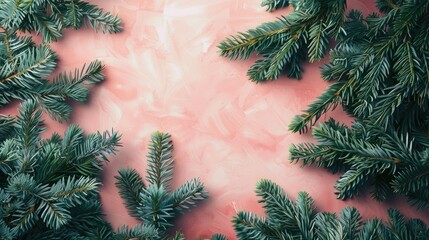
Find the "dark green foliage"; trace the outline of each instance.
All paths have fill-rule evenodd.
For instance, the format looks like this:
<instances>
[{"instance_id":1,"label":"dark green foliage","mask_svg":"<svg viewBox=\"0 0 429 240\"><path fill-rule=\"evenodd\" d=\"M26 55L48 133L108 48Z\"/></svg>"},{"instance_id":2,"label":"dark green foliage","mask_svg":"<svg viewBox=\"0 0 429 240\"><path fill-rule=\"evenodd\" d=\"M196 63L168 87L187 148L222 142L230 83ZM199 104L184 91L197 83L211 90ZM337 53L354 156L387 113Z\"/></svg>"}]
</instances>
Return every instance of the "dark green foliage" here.
<instances>
[{"instance_id":1,"label":"dark green foliage","mask_svg":"<svg viewBox=\"0 0 429 240\"><path fill-rule=\"evenodd\" d=\"M313 205L313 200L307 193L303 192L299 193L295 202L292 202L279 186L268 180L262 180L257 183L256 194L262 198L259 202L264 204L266 217L259 216L249 212L239 211L233 220L234 226L238 239L249 240L281 240L306 239L310 240L314 239L327 240L341 239L346 240L361 240L380 239L391 240L395 239L400 240L421 240L429 238L429 230L425 224L421 221L416 219L406 220L404 216L396 210L391 209L388 213L390 219L386 224L378 219L363 221L359 213L356 209L349 207L344 208L340 213L338 217L335 213L321 212L315 213Z\"/></svg>"},{"instance_id":2,"label":"dark green foliage","mask_svg":"<svg viewBox=\"0 0 429 240\"><path fill-rule=\"evenodd\" d=\"M428 136L429 130L428 111L429 93L429 34L428 29L429 1L377 1L378 8L384 14L380 15L373 14L365 18L356 10L351 11L344 26L346 34L340 36L338 45L332 50L329 64L322 67L323 79L336 81L301 115L297 116L290 125L290 130L304 132L325 113L339 105L356 120L350 128L331 120L321 124L312 131L319 144L304 144L292 145L290 149L292 161L301 161L302 165L315 164L335 172L344 172L336 184L338 197L344 199L355 196L368 186L372 186L372 195L375 199L384 200L392 193L404 195L409 198L410 203L424 209L429 209L429 140Z\"/></svg>"},{"instance_id":3,"label":"dark green foliage","mask_svg":"<svg viewBox=\"0 0 429 240\"><path fill-rule=\"evenodd\" d=\"M220 234L216 234L212 236L211 240L226 240L228 239L224 236Z\"/></svg>"},{"instance_id":4,"label":"dark green foliage","mask_svg":"<svg viewBox=\"0 0 429 240\"><path fill-rule=\"evenodd\" d=\"M99 61L95 61L80 70L78 69L71 73L63 73L54 78L52 82L47 79L56 68L57 56L47 44L35 45L31 37L22 37L21 32L34 32L38 34L42 34L44 43L54 41L61 37L63 29L68 28L78 29L83 25L89 25L97 31L112 33L121 31L120 19L86 2L78 0L63 1L51 0L28 0L24 1L12 0L1 0L0 5L0 107L10 103L15 100L26 100L31 99L39 104L42 109L55 119L61 121L70 119L71 107L66 101L71 100L82 102L86 101L88 93L88 85L100 82L105 77L102 73L103 67Z\"/></svg>"},{"instance_id":5,"label":"dark green foliage","mask_svg":"<svg viewBox=\"0 0 429 240\"><path fill-rule=\"evenodd\" d=\"M83 131L75 125L70 126L62 137L54 133L50 139L41 139L40 134L44 131L43 122L40 118L41 112L34 101L25 101L21 106L18 118L7 117L7 121L11 122L7 127L11 135L9 139L1 139L0 144L0 234L4 239L81 239L89 236L88 234L107 224L102 219L101 204L99 200L98 188L101 184L99 180L101 169L101 160L107 161L107 154L114 154L119 144L119 134L112 132L99 133L84 136Z\"/></svg>"},{"instance_id":6,"label":"dark green foliage","mask_svg":"<svg viewBox=\"0 0 429 240\"><path fill-rule=\"evenodd\" d=\"M339 34L344 32L343 26L345 15L345 0L335 0L323 1L319 0L303 1L294 0L290 1L270 0L261 2L263 6L268 6L268 11L286 6L290 3L294 8L294 12L273 22L265 23L258 27L249 31L240 33L225 40L219 44L220 54L231 59L247 59L253 52L264 57L258 61L248 70L248 76L252 81L259 82L276 79L285 71L289 77L296 78L301 78L302 69L301 62L308 58L311 63L324 57L328 49L330 39L337 38Z\"/></svg>"},{"instance_id":7,"label":"dark green foliage","mask_svg":"<svg viewBox=\"0 0 429 240\"><path fill-rule=\"evenodd\" d=\"M285 7L289 5L289 0L263 0L261 4L261 6L267 6L267 11L271 11L270 12L275 10L278 9Z\"/></svg>"},{"instance_id":8,"label":"dark green foliage","mask_svg":"<svg viewBox=\"0 0 429 240\"><path fill-rule=\"evenodd\" d=\"M316 139L320 144L300 144L291 146L291 157L293 161L302 160L302 165L309 165L316 164L320 167L329 168L332 172L345 171L342 177L338 180L336 185L338 197L344 199L356 195L366 185L380 181L385 185L379 186L380 189L374 188L373 196L383 201L391 190L403 194L408 194L410 190L414 192L426 187L419 185L419 181L412 182L411 186L403 188L394 185L403 174L407 172L407 166L416 166L422 159L422 154L416 155L410 148L412 143L400 138L395 132L388 133L381 128L369 123L365 125L356 123L350 128L344 125L340 125L332 119L313 129L313 133ZM409 179L411 181L415 180L415 176ZM385 192L383 188L387 188Z\"/></svg>"},{"instance_id":9,"label":"dark green foliage","mask_svg":"<svg viewBox=\"0 0 429 240\"><path fill-rule=\"evenodd\" d=\"M130 215L144 222L144 225L139 225L131 230L126 228L120 231L119 235L124 236L131 236L141 237L138 239L161 239L167 236L166 230L171 227L173 218L192 207L196 206L197 202L207 198L207 193L199 179L193 179L188 181L175 190L170 190L169 188L173 172L173 160L172 155L173 145L169 134L157 132L152 135L152 138L149 147L149 151L147 159L148 163L146 179L148 185L145 185L142 177L133 169L123 169L119 170L119 175L114 177L117 179L116 185L119 189L120 196L123 198ZM157 233L151 237L145 237L146 231L153 233L150 229L154 229ZM172 239L185 239L181 233L178 233Z\"/></svg>"},{"instance_id":10,"label":"dark green foliage","mask_svg":"<svg viewBox=\"0 0 429 240\"><path fill-rule=\"evenodd\" d=\"M50 42L55 41L62 36L62 31L67 28L79 29L82 25L90 26L97 31L101 30L102 32L115 33L121 31L120 20L117 16L104 12L99 8L84 1L76 0L65 1L51 0L29 0L25 1L9 0L2 0L0 3L0 27L8 31L13 32L17 30L24 32L34 32L37 34L42 34L44 42Z\"/></svg>"},{"instance_id":11,"label":"dark green foliage","mask_svg":"<svg viewBox=\"0 0 429 240\"><path fill-rule=\"evenodd\" d=\"M427 132L429 128L426 116L429 87L427 82L429 69L429 38L427 17L429 13L429 1L405 1L400 3L380 16L374 14L364 18L360 12L353 10L349 15L345 24L346 34L341 35L339 44L331 52L330 63L322 67L322 75L324 79L337 81L311 105L305 113L295 118L290 126L291 131L301 131L308 125L314 124L320 116L334 106L341 105L358 119L367 119L385 128L393 128L405 135L413 131L420 132Z\"/></svg>"},{"instance_id":12,"label":"dark green foliage","mask_svg":"<svg viewBox=\"0 0 429 240\"><path fill-rule=\"evenodd\" d=\"M115 234L112 238L114 240L126 240L130 239L147 240L152 240L158 239L159 233L157 229L152 225L143 224L139 224L130 229L126 226L121 227Z\"/></svg>"},{"instance_id":13,"label":"dark green foliage","mask_svg":"<svg viewBox=\"0 0 429 240\"><path fill-rule=\"evenodd\" d=\"M345 1L329 0L330 1L313 0L309 1L289 1L295 8L293 13L274 22L266 23L255 29L227 39L220 44L221 54L232 59L246 59L253 51L265 57L249 70L251 80L260 81L277 78L282 70L291 70L304 56L307 49L310 61L320 59L325 54L330 37L337 40L335 47L330 52L330 62L321 68L324 80L334 81L323 94L300 115L295 117L289 127L292 132L306 132L327 112L339 106L355 119L353 126L348 127L331 120L314 129L313 134L318 143L308 143L292 145L290 149L292 162L301 161L303 166L315 164L332 172L344 172L336 184L338 198L344 199L355 196L368 187L372 187L372 195L375 199L384 200L393 193L407 196L412 204L425 209L429 209L429 136L429 63L429 1L423 0L410 1L392 0L377 0L376 3L380 13L364 17L358 10L351 10L346 16L344 12ZM279 1L264 1L271 11Z\"/></svg>"},{"instance_id":14,"label":"dark green foliage","mask_svg":"<svg viewBox=\"0 0 429 240\"><path fill-rule=\"evenodd\" d=\"M6 139L12 135L14 131L14 127L13 124L15 120L14 117L2 115L0 113L0 142L4 141Z\"/></svg>"},{"instance_id":15,"label":"dark green foliage","mask_svg":"<svg viewBox=\"0 0 429 240\"><path fill-rule=\"evenodd\" d=\"M85 136L82 130L75 125L69 126L63 137L57 134L48 139L41 139L40 135L44 130L44 125L41 119L42 111L46 112L54 119L61 121L69 119L72 110L69 101L86 102L89 85L102 81L104 77L102 73L103 67L99 61L94 61L88 65L69 73L62 73L53 79L49 78L56 68L57 56L46 43L54 41L61 37L64 28L79 28L83 25L89 25L97 31L113 33L121 30L119 18L103 12L95 6L79 0L62 1L52 0L30 0L26 1L2 0L0 6L0 108L16 100L23 100L18 117L0 115L0 239L112 239L114 235L109 224L103 220L98 190L101 183L99 179L103 161L108 161L107 154L114 154L119 144L119 135L114 132L92 134ZM43 35L43 44L37 46L30 37L23 37L23 32L32 32ZM138 228L133 231L142 234Z\"/></svg>"},{"instance_id":16,"label":"dark green foliage","mask_svg":"<svg viewBox=\"0 0 429 240\"><path fill-rule=\"evenodd\" d=\"M66 100L73 100L79 102L85 102L88 95L88 86L99 82L103 80L104 76L102 72L103 66L99 61L95 61L80 70L76 69L73 73L64 73L60 74L51 81L45 80L56 69L56 54L47 45L35 45L32 41L30 37L18 37L15 33L7 32L0 32L0 106L6 105L14 100L20 100L31 99L36 103L53 118L61 121L69 119L72 109Z\"/></svg>"},{"instance_id":17,"label":"dark green foliage","mask_svg":"<svg viewBox=\"0 0 429 240\"><path fill-rule=\"evenodd\" d=\"M116 184L119 190L119 192L125 203L126 208L127 208L130 215L135 218L139 218L140 215L138 209L140 206L140 195L145 188L145 184L137 171L133 169L121 169L118 171L119 175L115 177L119 180Z\"/></svg>"}]
</instances>

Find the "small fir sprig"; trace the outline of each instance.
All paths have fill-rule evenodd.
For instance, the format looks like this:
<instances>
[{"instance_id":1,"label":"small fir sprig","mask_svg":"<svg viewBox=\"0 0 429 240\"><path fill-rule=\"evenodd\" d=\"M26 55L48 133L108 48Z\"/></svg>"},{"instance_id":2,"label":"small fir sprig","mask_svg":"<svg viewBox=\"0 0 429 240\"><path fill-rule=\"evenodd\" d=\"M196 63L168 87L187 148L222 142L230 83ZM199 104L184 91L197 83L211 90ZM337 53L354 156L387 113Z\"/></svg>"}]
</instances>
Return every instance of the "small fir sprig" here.
<instances>
[{"instance_id":1,"label":"small fir sprig","mask_svg":"<svg viewBox=\"0 0 429 240\"><path fill-rule=\"evenodd\" d=\"M152 135L147 158L148 166L146 172L146 184L138 172L134 169L123 169L119 170L119 175L115 177L117 180L116 185L119 189L120 196L124 199L125 206L128 210L129 214L138 220L143 221L144 225L138 225L131 229L125 227L119 230L117 237L122 236L118 239L129 239L130 237L146 239L161 239L167 237L167 230L173 226L172 221L174 218L192 207L196 207L196 203L207 198L207 193L202 182L197 178L191 179L176 189L171 190L170 185L173 174L173 165L174 161L172 156L173 146L170 135L166 133L157 132ZM177 233L172 239L185 239L181 233ZM148 232L152 233L149 237Z\"/></svg>"}]
</instances>

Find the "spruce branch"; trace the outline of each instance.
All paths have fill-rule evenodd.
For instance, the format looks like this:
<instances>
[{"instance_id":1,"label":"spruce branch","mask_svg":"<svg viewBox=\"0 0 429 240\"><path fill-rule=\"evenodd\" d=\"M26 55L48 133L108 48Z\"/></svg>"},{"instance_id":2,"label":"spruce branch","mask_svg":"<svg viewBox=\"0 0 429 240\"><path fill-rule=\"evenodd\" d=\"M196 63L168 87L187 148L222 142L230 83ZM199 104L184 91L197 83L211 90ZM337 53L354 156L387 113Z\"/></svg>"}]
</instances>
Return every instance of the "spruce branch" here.
<instances>
[{"instance_id":1,"label":"spruce branch","mask_svg":"<svg viewBox=\"0 0 429 240\"><path fill-rule=\"evenodd\" d=\"M137 219L140 219L140 215L138 211L140 204L140 195L145 187L143 180L137 172L133 169L121 169L118 171L119 175L114 177L118 180L115 184L118 189L119 189L119 193L121 197L124 201L127 209L129 213L129 215Z\"/></svg>"},{"instance_id":2,"label":"spruce branch","mask_svg":"<svg viewBox=\"0 0 429 240\"><path fill-rule=\"evenodd\" d=\"M133 239L142 240L152 240L158 239L159 234L157 229L153 226L145 224L139 224L130 229L128 226L124 226L120 228L119 228L117 232L113 238L115 240L129 240Z\"/></svg>"},{"instance_id":3,"label":"spruce branch","mask_svg":"<svg viewBox=\"0 0 429 240\"><path fill-rule=\"evenodd\" d=\"M263 0L261 3L261 5L262 7L266 6L267 8L266 10L270 12L275 10L278 9L283 8L289 5L289 0Z\"/></svg>"},{"instance_id":4,"label":"spruce branch","mask_svg":"<svg viewBox=\"0 0 429 240\"><path fill-rule=\"evenodd\" d=\"M340 126L331 120L313 128L313 135L318 143L293 144L290 148L292 162L322 167L334 172L342 172L335 186L339 198L344 199L352 197L370 187L372 196L378 200L384 200L393 193L407 196L411 204L424 209L429 209L429 193L426 189L428 182L428 163L427 159L429 123L427 116L429 69L428 58L429 40L427 17L429 13L429 1L394 1L376 0L381 14L371 14L365 18L357 9L350 11L342 24L344 32L338 36L336 45L330 52L330 62L322 67L322 78L333 82L324 93L301 114L295 117L289 126L291 132L307 132L327 112L339 106L347 113L356 119L351 127ZM361 233L361 237L373 234L384 236L385 230L378 227L381 223L375 219ZM320 36L324 32L314 26L313 36Z\"/></svg>"},{"instance_id":5,"label":"spruce branch","mask_svg":"<svg viewBox=\"0 0 429 240\"><path fill-rule=\"evenodd\" d=\"M103 11L95 6L79 0L62 1L40 0L17 1L13 0L0 1L0 107L17 100L23 100L17 117L0 115L0 238L5 239L111 239L113 235L110 225L102 219L101 204L98 191L100 175L102 168L101 161L108 161L108 155L114 154L119 146L120 135L114 131L85 135L77 125L71 125L64 135L64 140L58 133L47 139L40 138L45 129L41 116L44 111L60 122L69 119L71 111L68 101L86 102L89 86L102 81L104 77L102 64L98 61L94 61L88 65L71 73L62 73L51 81L47 79L55 70L57 62L57 55L46 43L55 41L62 36L62 31L67 28L79 28L84 25L93 27L97 31L112 33L121 31L119 18ZM43 44L37 45L33 42L31 37L20 37L24 31L42 35Z\"/></svg>"},{"instance_id":6,"label":"spruce branch","mask_svg":"<svg viewBox=\"0 0 429 240\"><path fill-rule=\"evenodd\" d=\"M173 238L168 238L168 240L185 240L185 238L184 234L180 232L176 232L175 236L171 237Z\"/></svg>"},{"instance_id":7,"label":"spruce branch","mask_svg":"<svg viewBox=\"0 0 429 240\"><path fill-rule=\"evenodd\" d=\"M18 30L23 32L32 31L43 36L43 42L52 42L62 37L62 31L67 28L73 28L78 29L83 25L92 27L95 31L100 31L104 33L116 33L122 30L120 18L104 11L96 6L80 0L60 1L39 0L27 1L4 0L0 5L0 27L7 30L12 31Z\"/></svg>"},{"instance_id":8,"label":"spruce branch","mask_svg":"<svg viewBox=\"0 0 429 240\"><path fill-rule=\"evenodd\" d=\"M287 227L296 231L300 229L297 225L297 221L295 218L295 209L292 202L283 193L282 189L277 185L273 185L270 181L266 180L261 180L257 185L256 190L256 194L263 199L259 201L265 204L264 207L267 215L270 220L270 223L277 225L282 225Z\"/></svg>"},{"instance_id":9,"label":"spruce branch","mask_svg":"<svg viewBox=\"0 0 429 240\"><path fill-rule=\"evenodd\" d=\"M0 142L2 142L8 138L12 134L14 130L14 126L13 125L15 121L15 118L11 116L7 116L3 115L0 114Z\"/></svg>"},{"instance_id":10,"label":"spruce branch","mask_svg":"<svg viewBox=\"0 0 429 240\"><path fill-rule=\"evenodd\" d=\"M84 1L77 0L63 1L37 0L26 1L4 0L0 4L0 106L4 106L15 100L33 100L54 119L61 122L69 119L72 109L67 100L73 100L80 102L85 102L87 98L89 85L101 82L104 77L102 73L103 67L99 61L95 61L80 70L76 69L73 74L64 73L54 78L53 82L46 80L56 68L57 60L56 54L46 43L55 41L62 36L62 31L67 28L79 28L84 24L104 33L113 33L120 32L122 28L118 17ZM23 32L32 32L43 35L43 44L37 45L33 42L31 37L17 37Z\"/></svg>"},{"instance_id":11,"label":"spruce branch","mask_svg":"<svg viewBox=\"0 0 429 240\"><path fill-rule=\"evenodd\" d=\"M35 46L30 37L19 37L15 34L5 30L0 36L0 49L3 47L6 51L0 53L0 62L2 66L0 69L0 106L8 104L14 100L24 100L31 99L37 103L46 112L53 118L61 122L69 119L72 109L67 100L74 100L81 103L86 101L88 94L88 88L92 85L100 82L104 79L103 66L99 61L92 61L87 67L84 65L81 70L77 69L72 73L61 73L51 82L45 79L47 77L51 75L55 68L57 59L56 54L46 45Z\"/></svg>"},{"instance_id":12,"label":"spruce branch","mask_svg":"<svg viewBox=\"0 0 429 240\"><path fill-rule=\"evenodd\" d=\"M47 46L31 47L26 51L16 57L13 62L7 62L3 65L2 70L3 75L0 79L0 83L4 86L1 87L5 88L7 83L11 82L12 86L23 87L29 88L33 86L30 84L37 84L42 81L39 79L49 76L51 72L55 69L56 65L56 56L54 52Z\"/></svg>"},{"instance_id":13,"label":"spruce branch","mask_svg":"<svg viewBox=\"0 0 429 240\"><path fill-rule=\"evenodd\" d=\"M254 240L259 239L268 239L273 238L277 235L272 229L267 226L265 218L256 215L249 212L238 212L236 218L235 216L233 220L234 228L237 234L237 238L242 239L250 239Z\"/></svg>"},{"instance_id":14,"label":"spruce branch","mask_svg":"<svg viewBox=\"0 0 429 240\"><path fill-rule=\"evenodd\" d=\"M216 234L212 236L211 240L226 240L228 239L224 236L220 234Z\"/></svg>"},{"instance_id":15,"label":"spruce branch","mask_svg":"<svg viewBox=\"0 0 429 240\"><path fill-rule=\"evenodd\" d=\"M18 117L7 119L13 130L9 138L0 141L0 170L2 174L0 185L0 230L2 236L9 236L13 239L26 239L30 238L45 239L56 239L60 238L73 239L79 239L89 237L89 233L107 223L102 218L101 206L98 193L100 169L92 169L89 174L80 174L81 165L86 164L79 161L81 150L90 136L98 140L101 145L95 144L95 149L91 146L91 151L85 151L85 162L90 162L94 165L109 154L113 154L119 144L119 136L116 132L109 135L96 134L83 137L83 131L76 126L71 126L65 135L65 142L57 133L48 139L43 139L39 136L44 130L40 109L34 101L29 100L21 104ZM1 227L3 221L6 224Z\"/></svg>"},{"instance_id":16,"label":"spruce branch","mask_svg":"<svg viewBox=\"0 0 429 240\"><path fill-rule=\"evenodd\" d=\"M158 186L150 184L145 190L144 188L140 195L140 199L141 205L138 210L140 217L144 222L149 223L164 232L168 227L174 226L169 222L174 215L173 210L173 205L171 199L166 190L162 185L158 187Z\"/></svg>"},{"instance_id":17,"label":"spruce branch","mask_svg":"<svg viewBox=\"0 0 429 240\"><path fill-rule=\"evenodd\" d=\"M122 29L120 19L118 16L113 16L112 14L105 12L101 9L95 6L82 1L78 1L78 8L82 10L81 14L87 21L92 28L96 31L100 31L103 33L119 33Z\"/></svg>"},{"instance_id":18,"label":"spruce branch","mask_svg":"<svg viewBox=\"0 0 429 240\"><path fill-rule=\"evenodd\" d=\"M251 81L259 82L276 79L284 72L287 71L289 77L301 79L302 66L301 68L301 62L308 58L310 62L319 60L325 56L330 39L335 39L340 34L344 32L343 25L344 21L345 1L313 1L309 2L301 1L292 1L291 3L294 7L294 12L281 18L274 22L265 23L254 29L239 33L224 40L217 46L220 50L220 55L231 59L247 59L254 52L263 56L263 58L257 61L248 71L248 75ZM267 6L269 11L289 5L289 1L270 1L262 1L262 6ZM307 47L303 43L309 43Z\"/></svg>"},{"instance_id":19,"label":"spruce branch","mask_svg":"<svg viewBox=\"0 0 429 240\"><path fill-rule=\"evenodd\" d=\"M417 186L425 186L425 175L413 177L410 172L410 167L420 163L419 167L412 167L411 169L420 169L423 173L427 164L421 165L421 159L426 159L426 152L416 153L413 148L414 141L399 137L395 132L387 133L381 127L368 123L363 124L357 123L353 124L351 128L341 125L331 119L329 122L321 123L318 128L314 129L313 134L319 144L305 144L292 145L290 149L292 162L302 161L302 166L316 164L317 166L326 168L334 172L340 171L345 173L339 178L336 184L337 193L339 198L343 199L351 197L357 194L366 186L372 185L379 189L374 189L376 198L383 199L391 192L395 192L403 194L418 191ZM416 178L422 181L413 182L414 190L409 185L405 185L406 180L414 181ZM405 187L399 187L399 183L403 183Z\"/></svg>"},{"instance_id":20,"label":"spruce branch","mask_svg":"<svg viewBox=\"0 0 429 240\"><path fill-rule=\"evenodd\" d=\"M173 174L173 165L174 161L172 157L173 144L168 133L156 132L152 134L147 157L146 179L147 185L144 183L143 179L135 169L119 169L119 175L114 177L117 179L116 185L127 209L130 215L156 229L157 235L152 239L184 239L183 234L179 232L173 237L168 237L167 230L173 226L172 220L180 214L194 206L199 202L207 198L207 193L202 182L197 178L188 181L173 191L169 189L170 182ZM116 235L121 236L122 232L117 232Z\"/></svg>"},{"instance_id":21,"label":"spruce branch","mask_svg":"<svg viewBox=\"0 0 429 240\"><path fill-rule=\"evenodd\" d=\"M173 203L173 207L178 210L181 211L187 210L191 207L195 207L197 202L203 200L208 197L203 184L198 178L196 178L186 182L186 183L180 186L172 193Z\"/></svg>"},{"instance_id":22,"label":"spruce branch","mask_svg":"<svg viewBox=\"0 0 429 240\"><path fill-rule=\"evenodd\" d=\"M147 176L147 180L150 184L154 184L157 186L163 186L167 188L169 187L172 178L173 164L172 152L173 148L172 142L169 134L165 134L157 132L152 135L151 144L149 145L148 162Z\"/></svg>"},{"instance_id":23,"label":"spruce branch","mask_svg":"<svg viewBox=\"0 0 429 240\"><path fill-rule=\"evenodd\" d=\"M286 196L278 185L268 180L264 179L257 183L257 195L263 197L259 202L263 203L267 218L262 217L249 212L239 211L233 219L234 227L238 239L319 239L323 240L342 239L348 240L359 239L365 240L374 239L425 239L429 237L429 230L425 224L420 220L414 219L407 220L401 213L393 209L388 210L389 220L386 224L378 219L363 221L359 212L356 208L346 207L340 212L339 217L334 213L322 212L314 212L313 201L309 195L303 192L299 193L297 200L293 203L290 198ZM290 217L296 222L292 225L286 222L272 221L272 212L284 213L285 211L292 214ZM280 195L283 197L277 198L276 204L271 204L266 200L271 201L273 195Z\"/></svg>"},{"instance_id":24,"label":"spruce branch","mask_svg":"<svg viewBox=\"0 0 429 240\"><path fill-rule=\"evenodd\" d=\"M334 109L338 106L340 99L340 92L347 87L344 83L339 82L331 85L329 87L314 103L310 104L309 109L305 110L305 113L294 117L292 121L289 125L289 130L293 132L298 132L302 133L308 131L308 125L313 125L327 112Z\"/></svg>"},{"instance_id":25,"label":"spruce branch","mask_svg":"<svg viewBox=\"0 0 429 240\"><path fill-rule=\"evenodd\" d=\"M425 58L426 51L419 51L415 49L427 49L427 43L428 36L425 30L421 29L421 24L425 15L429 10L429 4L423 0L410 4L401 3L383 16L371 15L365 19L359 11L351 11L344 26L347 35L343 35L339 38L340 42L331 53L331 62L322 68L322 75L325 79L336 80L345 86L337 91L322 95L325 102L315 102L302 116L295 118L289 128L294 131L305 131L308 125L313 125L318 118L328 110L329 106L341 104L345 108L351 108L351 113L358 118L370 118L378 124L387 128L389 123L404 106L416 102L424 102L427 85L422 79L427 79L428 70ZM425 111L421 104L417 104L415 114L421 115L421 111ZM414 116L403 116L403 120L394 122L406 122L409 117L418 118ZM354 35L362 29L360 40ZM320 106L318 109L314 108L315 103ZM400 128L407 128L403 124Z\"/></svg>"},{"instance_id":26,"label":"spruce branch","mask_svg":"<svg viewBox=\"0 0 429 240\"><path fill-rule=\"evenodd\" d=\"M74 207L78 205L83 205L83 204L88 193L92 191L97 191L97 189L101 184L93 178L87 177L82 177L76 178L75 176L71 177L67 177L67 179L63 178L58 181L52 185L49 194L51 200L63 201L68 206Z\"/></svg>"}]
</instances>

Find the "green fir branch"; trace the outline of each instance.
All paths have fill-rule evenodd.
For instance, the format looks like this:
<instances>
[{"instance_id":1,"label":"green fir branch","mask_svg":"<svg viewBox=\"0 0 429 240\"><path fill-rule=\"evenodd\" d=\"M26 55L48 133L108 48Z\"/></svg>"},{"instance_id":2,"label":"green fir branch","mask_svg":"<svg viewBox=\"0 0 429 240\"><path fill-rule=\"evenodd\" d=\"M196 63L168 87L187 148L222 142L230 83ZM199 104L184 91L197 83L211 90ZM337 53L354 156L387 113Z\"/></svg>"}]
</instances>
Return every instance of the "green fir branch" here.
<instances>
[{"instance_id":1,"label":"green fir branch","mask_svg":"<svg viewBox=\"0 0 429 240\"><path fill-rule=\"evenodd\" d=\"M363 221L359 212L356 208L346 207L340 213L338 218L335 213L321 212L314 212L313 201L309 195L303 192L299 193L297 200L293 203L291 199L286 196L278 185L268 180L261 180L257 185L257 195L262 197L261 202L265 204L264 207L267 218L249 212L239 211L233 219L234 227L237 238L241 240L254 239L318 239L325 240L340 239L349 240L360 239L364 240L375 239L425 239L429 237L429 230L425 224L420 220L414 219L407 220L403 215L396 210L392 209L388 211L389 221L384 224L380 219L375 219ZM294 219L296 224L292 225L286 222L281 222L272 219L272 212L282 213L287 212L293 214L286 217ZM274 202L272 195L282 196L280 198L276 197L275 204L267 204L266 197Z\"/></svg>"},{"instance_id":2,"label":"green fir branch","mask_svg":"<svg viewBox=\"0 0 429 240\"><path fill-rule=\"evenodd\" d=\"M157 132L152 135L151 143L149 146L147 175L146 180L151 184L158 186L163 186L168 188L172 179L173 169L173 160L172 155L173 145L169 134L165 134L160 132Z\"/></svg>"},{"instance_id":3,"label":"green fir branch","mask_svg":"<svg viewBox=\"0 0 429 240\"><path fill-rule=\"evenodd\" d=\"M122 30L121 21L119 17L104 11L96 6L80 0L60 1L49 1L45 0L29 1L4 0L0 5L0 27L7 30L14 31L18 30L23 32L32 31L43 36L43 42L52 42L57 40L62 37L62 31L67 28L73 28L77 29L84 25L89 26L96 31L100 31L104 33L117 33Z\"/></svg>"},{"instance_id":4,"label":"green fir branch","mask_svg":"<svg viewBox=\"0 0 429 240\"><path fill-rule=\"evenodd\" d=\"M129 215L135 218L140 219L140 215L138 209L140 206L140 195L145 188L145 185L142 178L140 176L134 169L121 169L118 171L119 175L114 177L118 180L115 184L118 189L119 189L119 193L121 197L124 201L127 209L129 213Z\"/></svg>"},{"instance_id":5,"label":"green fir branch","mask_svg":"<svg viewBox=\"0 0 429 240\"><path fill-rule=\"evenodd\" d=\"M71 126L64 136L65 142L57 133L47 140L40 137L44 130L41 112L36 103L30 100L21 104L18 117L14 119L9 119L14 131L8 138L0 142L0 168L2 175L0 186L0 226L3 236L12 236L12 239L26 239L35 237L39 239L57 239L58 237L83 238L89 237L89 233L108 223L101 219L102 215L98 192L100 171L93 171L88 175L79 174L80 164L78 160L81 147L89 137L83 136L83 131L76 126ZM90 151L85 151L85 159L95 164L101 158L107 158L107 154L114 153L119 145L119 138L116 132L109 135L92 135L101 143L108 143L104 145L95 145L96 150ZM2 221L6 224L7 228L1 226Z\"/></svg>"},{"instance_id":6,"label":"green fir branch","mask_svg":"<svg viewBox=\"0 0 429 240\"><path fill-rule=\"evenodd\" d=\"M289 5L289 0L264 0L261 2L261 6L263 7L266 6L267 8L266 10L270 12L271 12L278 9L283 8Z\"/></svg>"},{"instance_id":7,"label":"green fir branch","mask_svg":"<svg viewBox=\"0 0 429 240\"><path fill-rule=\"evenodd\" d=\"M188 181L174 190L170 190L169 186L172 179L174 161L172 156L173 146L170 134L160 132L156 132L152 134L147 157L146 179L147 183L145 184L142 178L135 169L120 169L117 178L116 185L127 209L130 215L156 229L157 235L153 238L146 239L185 239L179 231L175 236L169 237L168 231L173 225L173 219L192 207L196 206L197 202L201 201L208 197L206 191L202 182L197 178ZM121 237L117 239L129 239L124 237L120 230L114 234ZM127 227L125 231L129 231Z\"/></svg>"},{"instance_id":8,"label":"green fir branch","mask_svg":"<svg viewBox=\"0 0 429 240\"><path fill-rule=\"evenodd\" d=\"M227 57L231 60L240 59L247 59L252 53L261 54L264 58L258 61L249 69L248 74L250 80L257 82L262 82L279 78L282 72L288 72L288 76L300 79L302 70L301 63L308 58L311 62L319 60L325 56L330 39L336 38L339 34L344 32L343 28L345 5L345 1L330 2L316 1L309 2L301 1L293 1L294 12L273 22L265 23L254 29L249 30L246 32L241 32L222 41L218 46L221 56ZM287 6L290 1L284 1L271 0L262 2L262 6L267 6L267 10L270 11ZM302 43L309 43L307 47Z\"/></svg>"}]
</instances>

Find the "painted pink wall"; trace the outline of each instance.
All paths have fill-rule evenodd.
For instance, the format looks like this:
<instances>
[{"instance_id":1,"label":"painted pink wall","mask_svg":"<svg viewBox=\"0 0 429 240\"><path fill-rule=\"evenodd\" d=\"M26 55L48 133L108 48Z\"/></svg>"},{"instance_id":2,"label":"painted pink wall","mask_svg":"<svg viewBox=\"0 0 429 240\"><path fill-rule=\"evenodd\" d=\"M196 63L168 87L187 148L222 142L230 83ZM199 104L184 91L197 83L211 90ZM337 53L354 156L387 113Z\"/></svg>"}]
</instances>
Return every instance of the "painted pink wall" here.
<instances>
[{"instance_id":1,"label":"painted pink wall","mask_svg":"<svg viewBox=\"0 0 429 240\"><path fill-rule=\"evenodd\" d=\"M299 81L283 78L277 81L257 85L247 80L246 73L253 60L232 62L218 56L217 44L227 36L257 26L263 22L274 20L276 16L288 13L289 9L267 14L260 6L260 0L99 0L93 2L120 15L124 23L124 32L117 35L96 34L89 30L79 31L66 31L64 39L53 45L60 58L60 70L67 70L98 58L106 64L107 81L94 89L89 104L76 106L72 122L77 123L89 132L114 128L123 134L123 147L106 167L102 192L102 198L107 217L116 226L136 223L128 215L114 185L117 170L122 167L133 167L144 173L146 148L151 133L157 130L171 132L175 145L175 175L174 182L176 186L193 177L201 177L211 197L197 208L177 220L177 225L183 229L188 238L207 237L216 232L224 233L231 239L236 239L230 221L237 210L246 210L263 213L253 190L257 181L262 178L269 178L281 185L290 196L295 197L298 191L308 191L313 197L318 210L337 211L347 205L353 205L363 212L364 217L386 216L385 212L390 206L398 207L409 216L419 217L428 222L429 218L406 205L403 200L394 200L388 204L377 204L366 196L344 202L336 199L333 186L337 177L319 169L311 168L302 169L297 165L290 164L288 158L289 144L312 140L310 136L289 133L287 127L293 116L297 114L316 98L327 86L319 77L319 63L305 66L304 80ZM368 13L370 6L364 1L349 1L349 7L359 7ZM48 120L49 131L63 131L65 126ZM338 111L335 116L342 116Z\"/></svg>"}]
</instances>

